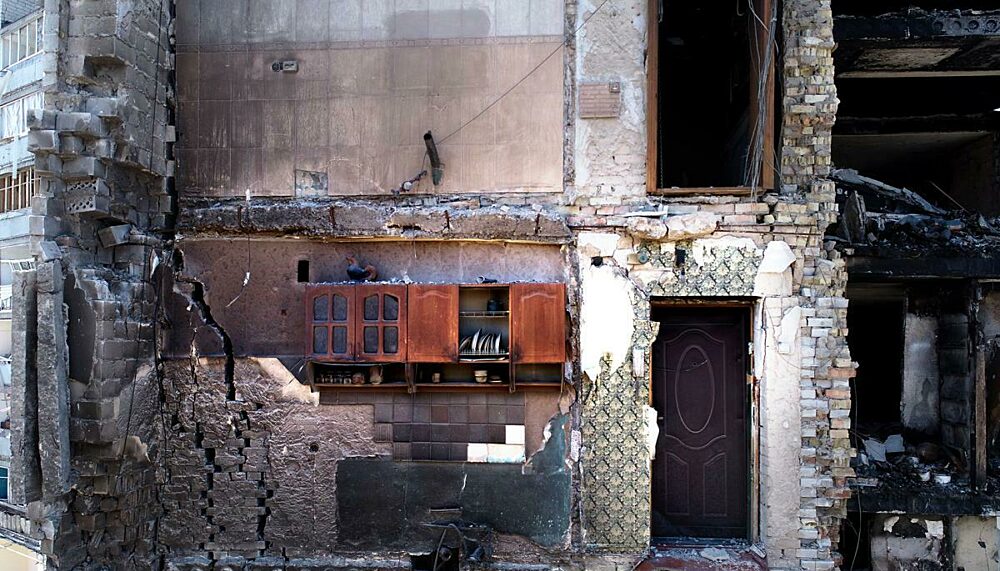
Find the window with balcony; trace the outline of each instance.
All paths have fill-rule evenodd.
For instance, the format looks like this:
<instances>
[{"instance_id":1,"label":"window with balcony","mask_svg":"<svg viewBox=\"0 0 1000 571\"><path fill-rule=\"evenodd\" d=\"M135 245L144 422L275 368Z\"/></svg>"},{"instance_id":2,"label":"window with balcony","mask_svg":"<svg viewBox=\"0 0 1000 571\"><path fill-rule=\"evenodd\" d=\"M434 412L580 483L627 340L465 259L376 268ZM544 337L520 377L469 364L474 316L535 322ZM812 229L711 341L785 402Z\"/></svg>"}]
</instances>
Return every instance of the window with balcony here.
<instances>
[{"instance_id":1,"label":"window with balcony","mask_svg":"<svg viewBox=\"0 0 1000 571\"><path fill-rule=\"evenodd\" d=\"M25 136L28 132L27 115L30 110L43 108L43 93L37 92L14 100L0 106L0 141Z\"/></svg>"},{"instance_id":2,"label":"window with balcony","mask_svg":"<svg viewBox=\"0 0 1000 571\"><path fill-rule=\"evenodd\" d=\"M12 175L8 173L0 176L0 213L18 210L30 207L30 201L37 187L37 179L33 168L25 168Z\"/></svg>"},{"instance_id":3,"label":"window with balcony","mask_svg":"<svg viewBox=\"0 0 1000 571\"><path fill-rule=\"evenodd\" d=\"M5 68L27 59L41 51L42 43L41 37L42 33L42 13L38 12L35 16L30 17L0 33L0 67Z\"/></svg>"}]
</instances>

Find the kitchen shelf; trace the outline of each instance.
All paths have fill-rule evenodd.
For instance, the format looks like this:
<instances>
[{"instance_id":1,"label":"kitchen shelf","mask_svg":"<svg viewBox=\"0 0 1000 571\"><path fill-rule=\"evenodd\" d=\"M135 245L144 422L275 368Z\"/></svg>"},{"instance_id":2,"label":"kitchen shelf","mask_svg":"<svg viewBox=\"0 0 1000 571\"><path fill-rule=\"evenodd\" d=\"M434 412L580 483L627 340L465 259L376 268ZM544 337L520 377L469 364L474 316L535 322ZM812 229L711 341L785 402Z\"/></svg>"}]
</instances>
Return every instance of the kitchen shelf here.
<instances>
[{"instance_id":1,"label":"kitchen shelf","mask_svg":"<svg viewBox=\"0 0 1000 571\"><path fill-rule=\"evenodd\" d=\"M505 381L498 383L488 383L443 381L439 383L428 383L424 382L415 384L415 386L421 389L428 389L439 388L443 389L452 388L472 388L479 389L492 387L499 388L509 389L509 382Z\"/></svg>"},{"instance_id":2,"label":"kitchen shelf","mask_svg":"<svg viewBox=\"0 0 1000 571\"><path fill-rule=\"evenodd\" d=\"M566 306L565 285L557 283L433 284L372 284L309 284L306 291L306 359L309 364L309 379L318 379L320 374L361 372L369 379L371 366L381 365L385 381L379 385L313 382L316 390L443 391L454 390L502 390L507 391L561 388L566 358ZM505 380L500 383L474 383L474 371L482 369ZM470 350L473 336L481 342L478 350ZM440 383L430 382L435 373L443 376Z\"/></svg>"},{"instance_id":3,"label":"kitchen shelf","mask_svg":"<svg viewBox=\"0 0 1000 571\"><path fill-rule=\"evenodd\" d=\"M459 359L463 361L470 360L497 361L508 361L510 354L505 352L501 353L477 352L463 352L459 354Z\"/></svg>"},{"instance_id":4,"label":"kitchen shelf","mask_svg":"<svg viewBox=\"0 0 1000 571\"><path fill-rule=\"evenodd\" d=\"M385 382L375 385L368 383L363 384L325 383L314 383L314 387L325 389L356 390L366 390L395 389L406 390L409 386L404 382Z\"/></svg>"},{"instance_id":5,"label":"kitchen shelf","mask_svg":"<svg viewBox=\"0 0 1000 571\"><path fill-rule=\"evenodd\" d=\"M495 318L505 318L509 316L509 311L463 311L458 314L461 317Z\"/></svg>"},{"instance_id":6,"label":"kitchen shelf","mask_svg":"<svg viewBox=\"0 0 1000 571\"><path fill-rule=\"evenodd\" d=\"M517 390L544 389L557 389L562 387L563 383L559 382L519 382L515 384Z\"/></svg>"}]
</instances>

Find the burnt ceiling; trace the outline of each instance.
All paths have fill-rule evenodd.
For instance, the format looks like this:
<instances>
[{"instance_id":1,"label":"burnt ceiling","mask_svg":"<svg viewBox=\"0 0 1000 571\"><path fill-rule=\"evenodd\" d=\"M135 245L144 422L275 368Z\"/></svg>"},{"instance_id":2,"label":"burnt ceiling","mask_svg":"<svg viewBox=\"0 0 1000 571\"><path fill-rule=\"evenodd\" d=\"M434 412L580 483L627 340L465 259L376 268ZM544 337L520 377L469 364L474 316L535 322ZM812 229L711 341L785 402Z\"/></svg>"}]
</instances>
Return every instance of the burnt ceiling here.
<instances>
[{"instance_id":1,"label":"burnt ceiling","mask_svg":"<svg viewBox=\"0 0 1000 571\"><path fill-rule=\"evenodd\" d=\"M840 12L835 5L834 35L838 45L834 56L838 77L924 77L936 75L959 76L994 76L1000 74L1000 12L994 4L990 10L967 8L934 9L879 3L892 11L873 13Z\"/></svg>"}]
</instances>

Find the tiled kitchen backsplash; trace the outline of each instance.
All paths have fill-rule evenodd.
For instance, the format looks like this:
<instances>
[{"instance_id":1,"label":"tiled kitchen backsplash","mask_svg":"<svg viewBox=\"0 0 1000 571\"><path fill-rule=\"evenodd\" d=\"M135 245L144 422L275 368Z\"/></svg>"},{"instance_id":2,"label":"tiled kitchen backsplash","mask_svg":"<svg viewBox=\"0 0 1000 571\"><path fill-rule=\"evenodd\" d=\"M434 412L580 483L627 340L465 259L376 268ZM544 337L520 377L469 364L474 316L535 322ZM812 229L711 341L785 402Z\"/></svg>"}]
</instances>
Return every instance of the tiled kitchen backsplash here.
<instances>
[{"instance_id":1,"label":"tiled kitchen backsplash","mask_svg":"<svg viewBox=\"0 0 1000 571\"><path fill-rule=\"evenodd\" d=\"M321 404L373 404L376 441L393 442L393 459L398 460L424 460L510 463L523 462L525 457L525 407L523 394L500 392L488 392L422 393L412 394L371 390L322 391Z\"/></svg>"}]
</instances>

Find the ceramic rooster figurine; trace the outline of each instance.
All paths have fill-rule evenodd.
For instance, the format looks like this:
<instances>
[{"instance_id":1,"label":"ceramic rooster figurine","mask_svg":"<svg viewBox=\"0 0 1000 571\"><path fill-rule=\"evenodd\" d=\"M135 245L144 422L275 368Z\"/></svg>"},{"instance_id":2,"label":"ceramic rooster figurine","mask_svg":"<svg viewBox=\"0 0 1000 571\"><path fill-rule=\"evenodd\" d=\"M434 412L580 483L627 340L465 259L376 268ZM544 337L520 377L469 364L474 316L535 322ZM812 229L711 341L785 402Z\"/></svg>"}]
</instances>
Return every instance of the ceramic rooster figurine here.
<instances>
[{"instance_id":1,"label":"ceramic rooster figurine","mask_svg":"<svg viewBox=\"0 0 1000 571\"><path fill-rule=\"evenodd\" d=\"M348 263L347 270L348 277L355 281L374 281L377 277L377 270L373 265L367 264L362 267L354 256L349 256L345 258Z\"/></svg>"}]
</instances>

